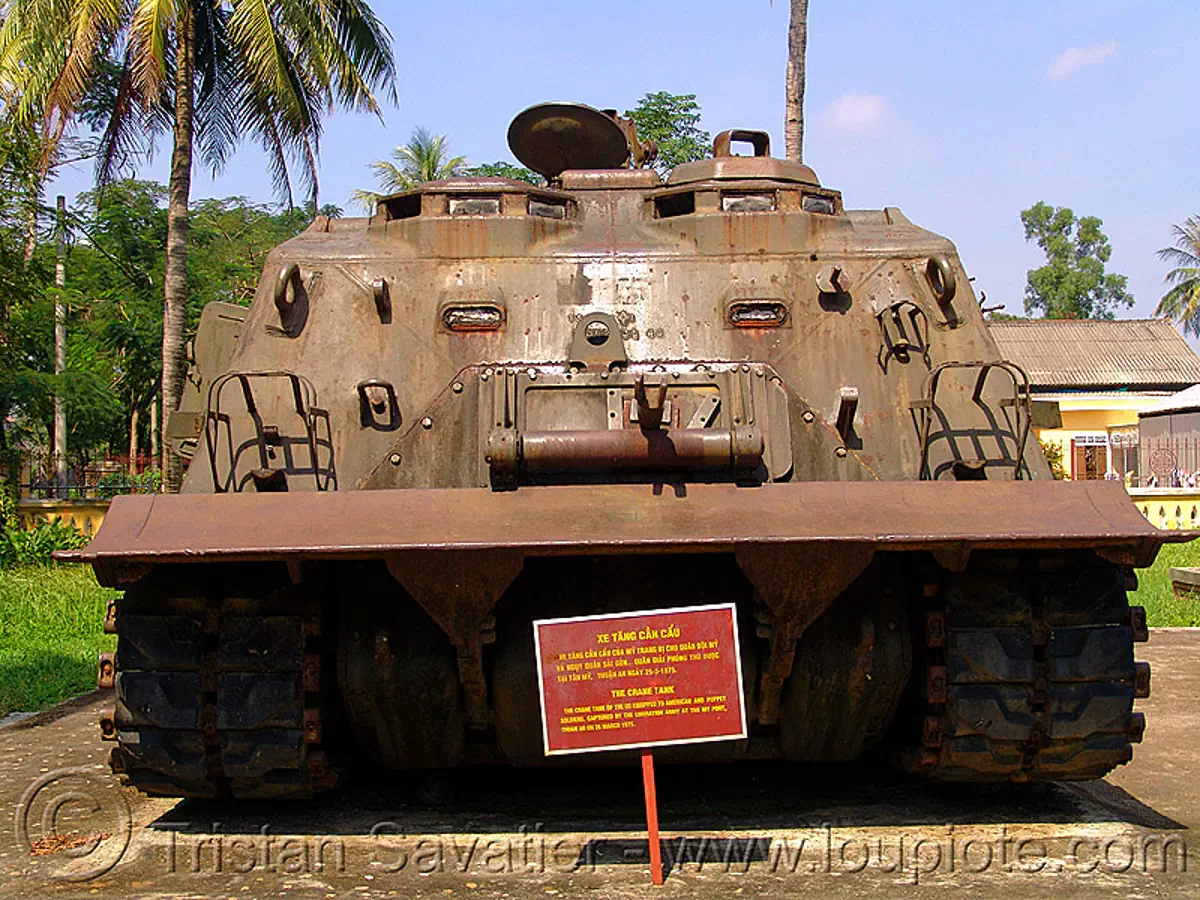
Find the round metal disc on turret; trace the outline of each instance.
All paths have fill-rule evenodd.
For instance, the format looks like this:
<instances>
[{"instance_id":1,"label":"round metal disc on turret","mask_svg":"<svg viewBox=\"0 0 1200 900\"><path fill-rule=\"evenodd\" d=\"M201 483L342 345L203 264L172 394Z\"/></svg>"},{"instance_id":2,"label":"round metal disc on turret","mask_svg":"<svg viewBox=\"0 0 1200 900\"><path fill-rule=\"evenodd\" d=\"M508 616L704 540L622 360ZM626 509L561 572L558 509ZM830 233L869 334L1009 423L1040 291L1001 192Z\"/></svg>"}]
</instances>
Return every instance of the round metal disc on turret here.
<instances>
[{"instance_id":1,"label":"round metal disc on turret","mask_svg":"<svg viewBox=\"0 0 1200 900\"><path fill-rule=\"evenodd\" d=\"M629 156L628 142L620 126L608 115L584 104L556 102L536 105L517 114L508 131L508 143L515 156L524 165L552 180L568 169L610 169L624 167Z\"/></svg>"}]
</instances>

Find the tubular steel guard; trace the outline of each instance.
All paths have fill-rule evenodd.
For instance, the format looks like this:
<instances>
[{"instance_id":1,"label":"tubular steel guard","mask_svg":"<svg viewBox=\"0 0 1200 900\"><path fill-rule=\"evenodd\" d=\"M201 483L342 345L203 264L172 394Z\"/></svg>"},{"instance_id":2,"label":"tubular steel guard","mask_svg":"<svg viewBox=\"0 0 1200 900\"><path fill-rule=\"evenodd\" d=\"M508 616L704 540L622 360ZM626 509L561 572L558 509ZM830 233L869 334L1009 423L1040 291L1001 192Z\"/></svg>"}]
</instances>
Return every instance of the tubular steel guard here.
<instances>
[{"instance_id":1,"label":"tubular steel guard","mask_svg":"<svg viewBox=\"0 0 1200 900\"><path fill-rule=\"evenodd\" d=\"M1185 541L1189 535L1156 529L1143 518L1120 485L1109 482L801 482L752 488L725 484L554 486L499 493L483 489L426 489L317 493L126 496L116 498L97 536L85 549L55 554L58 559L94 563L101 582L119 581L114 566L175 562L380 557L397 551L514 550L530 555L624 553L669 550L722 552L746 547L788 544L853 544L883 550L947 549L962 553L979 548L1087 547L1123 550L1131 563L1148 558L1163 543Z\"/></svg>"}]
</instances>

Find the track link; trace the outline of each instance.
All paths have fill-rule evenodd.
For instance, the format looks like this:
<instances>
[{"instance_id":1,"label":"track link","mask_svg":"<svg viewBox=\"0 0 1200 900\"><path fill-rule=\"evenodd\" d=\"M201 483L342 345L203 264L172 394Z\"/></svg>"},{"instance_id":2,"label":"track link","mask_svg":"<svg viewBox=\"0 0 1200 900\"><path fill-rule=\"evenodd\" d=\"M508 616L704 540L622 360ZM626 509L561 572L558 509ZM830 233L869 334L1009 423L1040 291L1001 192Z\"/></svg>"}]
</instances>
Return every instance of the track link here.
<instances>
[{"instance_id":1,"label":"track link","mask_svg":"<svg viewBox=\"0 0 1200 900\"><path fill-rule=\"evenodd\" d=\"M936 779L951 781L1051 781L1096 779L1132 758L1132 744L1141 741L1145 718L1132 710L1135 698L1149 695L1149 666L1134 662L1133 644L1147 639L1143 610L1128 605L1126 589L1136 585L1131 571L1083 550L1049 553L977 552L966 571L926 573L922 619L924 651L914 673L923 711L919 750L902 753L902 765Z\"/></svg>"},{"instance_id":2,"label":"track link","mask_svg":"<svg viewBox=\"0 0 1200 900\"><path fill-rule=\"evenodd\" d=\"M188 571L157 570L128 589L117 612L115 740L110 764L126 781L151 796L272 799L309 796L337 783L321 745L322 642L320 610L297 588L255 572L222 572L220 581Z\"/></svg>"}]
</instances>

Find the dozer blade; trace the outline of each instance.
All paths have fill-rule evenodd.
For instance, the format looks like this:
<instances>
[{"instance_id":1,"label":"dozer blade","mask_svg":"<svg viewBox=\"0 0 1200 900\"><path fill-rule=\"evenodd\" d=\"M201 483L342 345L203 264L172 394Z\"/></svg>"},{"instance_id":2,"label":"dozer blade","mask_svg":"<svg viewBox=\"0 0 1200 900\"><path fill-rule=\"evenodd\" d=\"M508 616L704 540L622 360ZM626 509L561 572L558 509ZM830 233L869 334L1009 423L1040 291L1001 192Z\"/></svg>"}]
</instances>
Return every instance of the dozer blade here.
<instances>
[{"instance_id":1,"label":"dozer blade","mask_svg":"<svg viewBox=\"0 0 1200 900\"><path fill-rule=\"evenodd\" d=\"M380 557L397 551L476 550L518 550L529 556L670 551L729 551L748 546L814 543L867 545L877 550L931 550L964 555L975 549L1093 548L1122 553L1128 565L1148 565L1161 544L1189 540L1189 535L1155 529L1138 511L1120 484L1108 482L804 482L753 488L730 485L589 485L522 488L508 493L479 489L417 489L320 493L124 496L116 498L97 535L85 549L57 554L58 559L92 563L102 583L119 581L108 565Z\"/></svg>"}]
</instances>

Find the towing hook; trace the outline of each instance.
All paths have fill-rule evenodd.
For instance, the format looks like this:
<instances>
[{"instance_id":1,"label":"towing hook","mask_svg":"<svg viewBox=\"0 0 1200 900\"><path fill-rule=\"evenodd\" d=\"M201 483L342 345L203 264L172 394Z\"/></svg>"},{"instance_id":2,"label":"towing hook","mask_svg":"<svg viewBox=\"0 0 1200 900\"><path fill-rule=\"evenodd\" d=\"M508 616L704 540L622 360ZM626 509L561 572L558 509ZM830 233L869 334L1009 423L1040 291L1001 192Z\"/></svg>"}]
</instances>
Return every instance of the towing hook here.
<instances>
[{"instance_id":1,"label":"towing hook","mask_svg":"<svg viewBox=\"0 0 1200 900\"><path fill-rule=\"evenodd\" d=\"M654 393L653 402L647 393L644 374L639 374L635 380L634 393L638 408L638 420L640 427L644 430L656 430L661 427L667 390L667 385L664 380L658 384Z\"/></svg>"}]
</instances>

